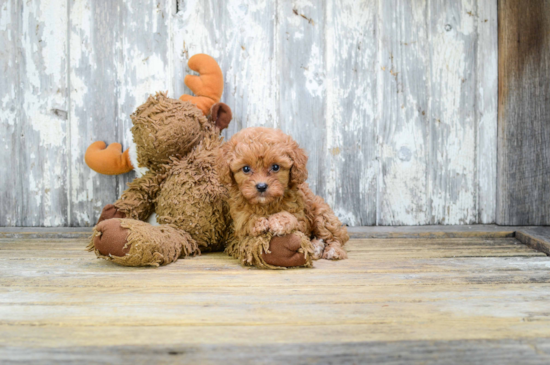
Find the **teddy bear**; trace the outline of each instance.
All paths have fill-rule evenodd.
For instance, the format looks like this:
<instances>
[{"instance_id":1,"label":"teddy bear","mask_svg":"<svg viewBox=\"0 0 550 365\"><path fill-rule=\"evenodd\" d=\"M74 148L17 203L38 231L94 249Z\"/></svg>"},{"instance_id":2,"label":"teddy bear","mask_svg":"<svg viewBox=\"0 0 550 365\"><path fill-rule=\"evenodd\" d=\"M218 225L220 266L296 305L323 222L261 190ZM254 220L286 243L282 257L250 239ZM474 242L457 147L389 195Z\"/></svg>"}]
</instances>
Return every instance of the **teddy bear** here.
<instances>
[{"instance_id":1,"label":"teddy bear","mask_svg":"<svg viewBox=\"0 0 550 365\"><path fill-rule=\"evenodd\" d=\"M131 115L133 125L131 132L133 139L128 150L123 152L119 143L113 143L107 147L104 142L93 142L84 154L87 165L95 171L104 174L115 175L135 170L137 176L114 204L105 206L93 231L88 248L98 257L123 266L158 266L170 264L181 258L198 255L202 252L222 251L229 246L234 247L231 217L229 213L227 188L221 184L216 167L216 162L223 140L219 132L227 127L232 117L231 109L226 104L219 102L223 91L223 75L216 61L208 55L201 54L191 57L188 63L189 68L198 72L199 76L187 75L184 81L196 96L184 95L178 100L167 97L165 92L152 96ZM260 260L251 261L245 252L233 255L242 262L265 268L282 268L294 266L311 266L311 258L305 258L298 263L290 259L300 249L293 234L280 237L259 237L256 244L266 248L262 251Z\"/></svg>"}]
</instances>

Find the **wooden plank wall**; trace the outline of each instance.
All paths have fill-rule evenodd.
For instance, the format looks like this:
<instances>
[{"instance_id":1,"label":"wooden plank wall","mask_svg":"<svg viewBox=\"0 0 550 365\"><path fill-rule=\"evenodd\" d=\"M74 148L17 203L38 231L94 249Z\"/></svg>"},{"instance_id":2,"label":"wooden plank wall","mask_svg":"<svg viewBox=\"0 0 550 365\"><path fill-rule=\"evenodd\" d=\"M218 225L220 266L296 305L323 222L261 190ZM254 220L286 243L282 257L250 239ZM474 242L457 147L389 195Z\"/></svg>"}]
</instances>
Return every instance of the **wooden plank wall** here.
<instances>
[{"instance_id":1,"label":"wooden plank wall","mask_svg":"<svg viewBox=\"0 0 550 365\"><path fill-rule=\"evenodd\" d=\"M235 118L225 137L247 126L262 125L281 128L292 135L309 151L310 186L330 203L343 221L351 225L397 225L494 223L496 215L497 43L497 0L404 0L250 1L240 0L192 1L66 0L44 1L0 0L0 135L4 148L0 148L0 226L92 226L103 206L115 200L133 174L117 177L99 176L83 164L83 153L91 141L128 142L129 114L152 92L166 89L174 98L187 91L182 83L188 58L201 51L218 59L226 78L223 100L233 108Z\"/></svg>"},{"instance_id":2,"label":"wooden plank wall","mask_svg":"<svg viewBox=\"0 0 550 365\"><path fill-rule=\"evenodd\" d=\"M499 132L498 145L499 154L498 163L498 206L497 223L509 225L550 225L550 1L544 0L523 1L519 0L499 0L499 105L498 128Z\"/></svg>"}]
</instances>

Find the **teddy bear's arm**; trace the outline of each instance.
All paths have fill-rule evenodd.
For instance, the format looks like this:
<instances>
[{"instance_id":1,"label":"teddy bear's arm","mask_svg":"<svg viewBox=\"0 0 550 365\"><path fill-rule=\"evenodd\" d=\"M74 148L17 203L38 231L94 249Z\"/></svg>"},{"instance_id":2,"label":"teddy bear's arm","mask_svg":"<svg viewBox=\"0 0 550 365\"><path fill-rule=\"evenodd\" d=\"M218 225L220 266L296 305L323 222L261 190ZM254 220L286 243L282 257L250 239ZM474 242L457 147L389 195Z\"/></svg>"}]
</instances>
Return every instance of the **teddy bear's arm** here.
<instances>
[{"instance_id":1,"label":"teddy bear's arm","mask_svg":"<svg viewBox=\"0 0 550 365\"><path fill-rule=\"evenodd\" d=\"M135 179L131 182L127 184L129 188L124 191L122 195L114 204L119 211L125 214L126 218L130 218L145 221L154 210L154 201L160 189L160 184L158 176L154 173L150 171L143 176Z\"/></svg>"}]
</instances>

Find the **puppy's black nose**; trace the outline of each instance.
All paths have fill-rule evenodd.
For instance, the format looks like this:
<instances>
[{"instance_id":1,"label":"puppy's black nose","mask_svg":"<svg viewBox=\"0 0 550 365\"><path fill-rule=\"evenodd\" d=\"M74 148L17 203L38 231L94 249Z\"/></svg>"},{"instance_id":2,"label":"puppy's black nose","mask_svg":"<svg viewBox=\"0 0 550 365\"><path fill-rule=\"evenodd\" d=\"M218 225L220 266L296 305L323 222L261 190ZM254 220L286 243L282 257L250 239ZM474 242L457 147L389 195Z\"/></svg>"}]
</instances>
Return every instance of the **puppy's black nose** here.
<instances>
[{"instance_id":1,"label":"puppy's black nose","mask_svg":"<svg viewBox=\"0 0 550 365\"><path fill-rule=\"evenodd\" d=\"M256 186L257 190L260 192L265 192L267 189L268 185L265 183L258 183Z\"/></svg>"}]
</instances>

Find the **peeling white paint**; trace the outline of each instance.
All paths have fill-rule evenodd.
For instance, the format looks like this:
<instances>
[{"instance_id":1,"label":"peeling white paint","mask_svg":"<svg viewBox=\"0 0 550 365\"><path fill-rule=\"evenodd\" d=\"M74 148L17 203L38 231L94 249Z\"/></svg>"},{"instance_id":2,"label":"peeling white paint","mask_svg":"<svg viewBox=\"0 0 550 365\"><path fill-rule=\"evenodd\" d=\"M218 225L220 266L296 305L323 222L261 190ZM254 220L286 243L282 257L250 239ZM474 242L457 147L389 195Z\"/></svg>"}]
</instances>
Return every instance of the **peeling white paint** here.
<instances>
[{"instance_id":1,"label":"peeling white paint","mask_svg":"<svg viewBox=\"0 0 550 365\"><path fill-rule=\"evenodd\" d=\"M31 116L33 122L32 126L35 131L39 132L40 136L40 145L45 148L54 147L63 147L66 134L63 129L65 123L58 119L60 118L53 117L50 115L45 115L39 112L37 112Z\"/></svg>"},{"instance_id":2,"label":"peeling white paint","mask_svg":"<svg viewBox=\"0 0 550 365\"><path fill-rule=\"evenodd\" d=\"M311 49L310 58L306 68L304 69L304 73L306 80L306 87L309 92L311 96L320 98L324 96L325 86L325 75L324 64L321 62L322 58L319 47L314 44Z\"/></svg>"},{"instance_id":3,"label":"peeling white paint","mask_svg":"<svg viewBox=\"0 0 550 365\"><path fill-rule=\"evenodd\" d=\"M338 207L334 209L334 211L335 215L339 218L342 223L346 225L353 226L361 225L357 218L355 212L350 212Z\"/></svg>"},{"instance_id":4,"label":"peeling white paint","mask_svg":"<svg viewBox=\"0 0 550 365\"><path fill-rule=\"evenodd\" d=\"M286 2L231 0L216 8L216 4L195 0L185 1L179 14L173 14L173 3L150 1L139 4L130 2L94 4L83 0L70 1L70 14L67 18L67 1L45 0L23 6L23 14L16 14L10 2L0 8L0 36L18 46L22 53L19 58L0 56L0 65L16 71L7 84L0 83L0 120L6 133L21 133L20 142L29 149L24 160L29 163L29 182L24 189L29 195L28 217L6 216L6 225L24 222L49 225L64 225L68 215L72 224L91 225L103 206L116 198L116 190L124 187L125 178L102 177L88 169L83 160L84 149L97 138L110 138L128 146L130 115L152 92L166 91L175 98L186 92L183 83L189 57L197 53L208 53L218 60L226 76L223 100L233 108L234 120L224 135L229 137L240 128L259 125L279 127L292 134L310 153L310 180L312 188L322 195L346 224L492 223L495 215L497 89L496 2L465 0L450 4L398 2L392 5L379 0L326 2L323 7L310 0ZM114 59L99 62L105 26L115 35L107 46ZM13 152L10 136L2 136L2 157ZM98 88L97 79L114 80L111 91ZM98 6L111 11L112 18L98 18ZM12 13L21 21L20 28L13 28ZM23 31L14 39L14 29Z\"/></svg>"},{"instance_id":5,"label":"peeling white paint","mask_svg":"<svg viewBox=\"0 0 550 365\"><path fill-rule=\"evenodd\" d=\"M16 96L15 91L12 87L11 90L5 90L6 94L4 96L1 101L0 108L1 112L0 113L0 120L4 123L10 126L14 126L15 125L18 112L18 105L16 105Z\"/></svg>"}]
</instances>

